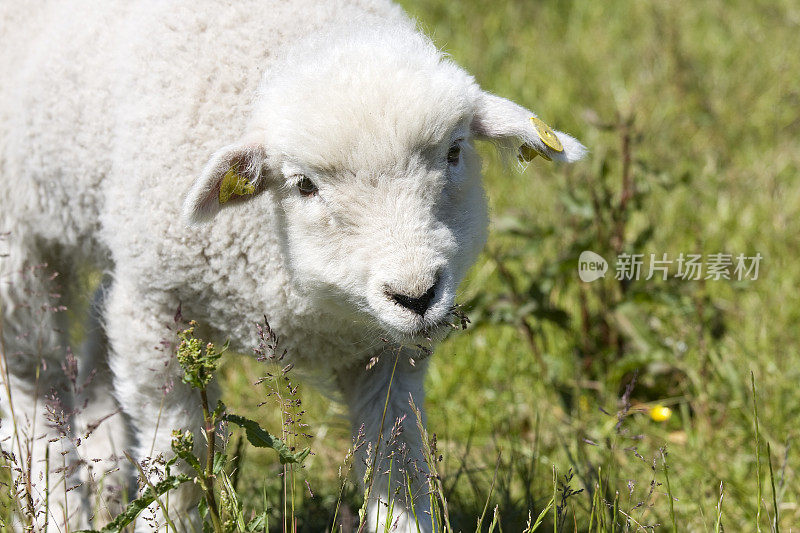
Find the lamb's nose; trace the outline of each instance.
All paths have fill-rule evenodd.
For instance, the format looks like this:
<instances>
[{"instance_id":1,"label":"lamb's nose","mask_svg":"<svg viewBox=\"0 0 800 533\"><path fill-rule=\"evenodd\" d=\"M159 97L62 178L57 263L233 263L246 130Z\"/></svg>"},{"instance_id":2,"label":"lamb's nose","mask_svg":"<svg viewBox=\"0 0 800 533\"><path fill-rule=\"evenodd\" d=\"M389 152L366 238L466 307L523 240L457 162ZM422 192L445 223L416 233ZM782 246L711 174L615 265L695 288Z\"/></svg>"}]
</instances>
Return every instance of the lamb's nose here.
<instances>
[{"instance_id":1,"label":"lamb's nose","mask_svg":"<svg viewBox=\"0 0 800 533\"><path fill-rule=\"evenodd\" d=\"M394 302L403 307L410 310L422 317L428 309L435 295L436 283L429 288L420 296L414 297L407 295L394 293L388 295Z\"/></svg>"}]
</instances>

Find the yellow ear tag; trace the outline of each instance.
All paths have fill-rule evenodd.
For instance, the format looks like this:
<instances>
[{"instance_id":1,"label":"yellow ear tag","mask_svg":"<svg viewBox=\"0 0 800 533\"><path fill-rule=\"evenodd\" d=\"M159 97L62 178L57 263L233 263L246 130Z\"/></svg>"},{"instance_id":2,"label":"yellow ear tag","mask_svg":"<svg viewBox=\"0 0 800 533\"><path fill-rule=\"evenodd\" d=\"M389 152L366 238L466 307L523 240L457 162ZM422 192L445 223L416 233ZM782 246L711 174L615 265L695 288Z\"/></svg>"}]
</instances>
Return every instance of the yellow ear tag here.
<instances>
[{"instance_id":1,"label":"yellow ear tag","mask_svg":"<svg viewBox=\"0 0 800 533\"><path fill-rule=\"evenodd\" d=\"M250 195L255 193L255 188L253 184L248 181L245 177L238 173L236 167L232 166L225 174L220 184L219 195L219 203L223 204L227 202L234 196L243 196Z\"/></svg>"},{"instance_id":2,"label":"yellow ear tag","mask_svg":"<svg viewBox=\"0 0 800 533\"><path fill-rule=\"evenodd\" d=\"M546 146L556 152L563 152L563 146L551 128L545 123L537 117L532 117L530 119L534 126L539 137Z\"/></svg>"}]
</instances>

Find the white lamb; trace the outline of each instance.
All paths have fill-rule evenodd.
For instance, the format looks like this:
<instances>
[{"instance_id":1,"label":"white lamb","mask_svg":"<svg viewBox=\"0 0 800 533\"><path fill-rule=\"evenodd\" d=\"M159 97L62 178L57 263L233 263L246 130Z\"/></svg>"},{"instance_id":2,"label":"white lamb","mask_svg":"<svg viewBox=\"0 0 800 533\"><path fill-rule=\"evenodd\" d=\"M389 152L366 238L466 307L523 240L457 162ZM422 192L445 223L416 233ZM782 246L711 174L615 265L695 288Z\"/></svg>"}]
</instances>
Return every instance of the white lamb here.
<instances>
[{"instance_id":1,"label":"white lamb","mask_svg":"<svg viewBox=\"0 0 800 533\"><path fill-rule=\"evenodd\" d=\"M255 344L254 322L266 315L297 366L336 387L349 408L354 429L364 425L369 440L376 441L393 359L387 355L368 371L366 361L384 351L403 350L391 390L386 421L407 415L401 437L424 474L419 435L407 402L410 393L421 406L426 362L408 364L418 342L443 337L458 285L485 243L487 210L473 139L487 139L511 149L569 162L582 158L585 149L573 138L535 123L532 111L482 91L471 77L434 47L399 8L386 0L198 2L194 0L126 2L75 1L3 2L0 6L0 184L1 254L2 349L13 406L3 392L2 449L20 454L26 445L12 434L45 437L33 448L33 493L38 505L43 505L45 447L58 433L45 422L45 397L52 389L67 390L62 363L68 341L60 313L48 312L49 272L61 272L61 286L69 286L69 265L88 263L108 274L95 299L78 381L95 372L85 396L91 400L76 427L122 409L65 457L104 458L128 448L137 460L170 450L171 429L191 429L200 434L197 395L181 383L179 370L162 342L175 340L172 318L178 307L236 350L247 353ZM79 488L65 494L63 488L50 490L50 524L64 524L63 507L72 528L86 526L91 505ZM196 493L182 489L169 497L178 528L196 525ZM370 525L381 519L390 490L386 464L378 470L369 507ZM420 530L431 531L422 474L414 487ZM396 503L393 522L397 531L418 530L412 515ZM233 195L222 180L243 179ZM153 527L140 521L137 532Z\"/></svg>"}]
</instances>

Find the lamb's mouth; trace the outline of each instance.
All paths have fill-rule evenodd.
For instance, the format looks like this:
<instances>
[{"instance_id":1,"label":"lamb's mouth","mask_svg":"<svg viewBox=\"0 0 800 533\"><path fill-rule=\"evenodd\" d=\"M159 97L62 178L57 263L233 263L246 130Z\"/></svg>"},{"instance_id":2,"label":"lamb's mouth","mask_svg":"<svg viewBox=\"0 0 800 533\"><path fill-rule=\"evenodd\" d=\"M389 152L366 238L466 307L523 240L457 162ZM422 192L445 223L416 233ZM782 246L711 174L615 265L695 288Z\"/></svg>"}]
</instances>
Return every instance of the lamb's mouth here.
<instances>
[{"instance_id":1,"label":"lamb's mouth","mask_svg":"<svg viewBox=\"0 0 800 533\"><path fill-rule=\"evenodd\" d=\"M426 326L411 335L418 341L424 341L431 344L439 341L438 337L442 337L446 335L452 327L447 320L442 320L442 321Z\"/></svg>"},{"instance_id":2,"label":"lamb's mouth","mask_svg":"<svg viewBox=\"0 0 800 533\"><path fill-rule=\"evenodd\" d=\"M388 327L384 326L385 332L391 337L393 341L403 346L415 348L422 350L433 350L436 344L442 341L454 327L448 315L440 320L431 324L426 324L422 327L411 330L400 330L394 327Z\"/></svg>"}]
</instances>

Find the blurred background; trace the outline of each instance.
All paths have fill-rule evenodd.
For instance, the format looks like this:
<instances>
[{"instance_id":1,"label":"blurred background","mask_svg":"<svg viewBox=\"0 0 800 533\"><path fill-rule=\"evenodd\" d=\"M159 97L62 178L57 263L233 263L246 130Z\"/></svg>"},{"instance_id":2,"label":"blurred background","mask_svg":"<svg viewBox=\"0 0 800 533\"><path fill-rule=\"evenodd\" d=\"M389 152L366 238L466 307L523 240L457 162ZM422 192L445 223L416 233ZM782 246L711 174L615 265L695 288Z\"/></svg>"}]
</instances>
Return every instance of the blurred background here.
<instances>
[{"instance_id":1,"label":"blurred background","mask_svg":"<svg viewBox=\"0 0 800 533\"><path fill-rule=\"evenodd\" d=\"M502 163L489 145L481 146L492 213L491 235L485 253L462 287L459 299L472 322L467 331L454 333L434 354L428 384L429 431L437 437L440 467L454 530L472 530L485 506L498 509L502 531L521 531L531 511L535 518L557 490L558 509L545 520L565 530L587 531L599 504L619 531L672 530L674 521L679 531L770 530L777 509L784 530L800 524L799 434L800 404L798 352L800 209L800 4L795 0L751 1L523 1L471 2L401 0L423 29L486 89L534 110L545 122L580 139L591 151L586 160L571 167L536 159L525 167ZM349 428L339 407L301 385L313 453L301 473L309 487L298 486L300 531L322 531L329 527L341 486L336 469L350 443ZM646 279L650 254L675 260L682 254L762 255L757 279L719 279L681 280L674 262L667 278ZM251 384L264 370L252 359L238 358L224 366L225 401L234 412L248 412L276 431L281 421L269 407L257 408L266 391ZM282 509L280 467L273 455L250 448L242 460L240 488L244 496ZM586 284L578 278L578 256L588 249L609 260L607 277ZM645 254L639 280L615 280L614 260L624 254ZM361 495L352 482L345 485L340 517L357 516Z\"/></svg>"}]
</instances>

